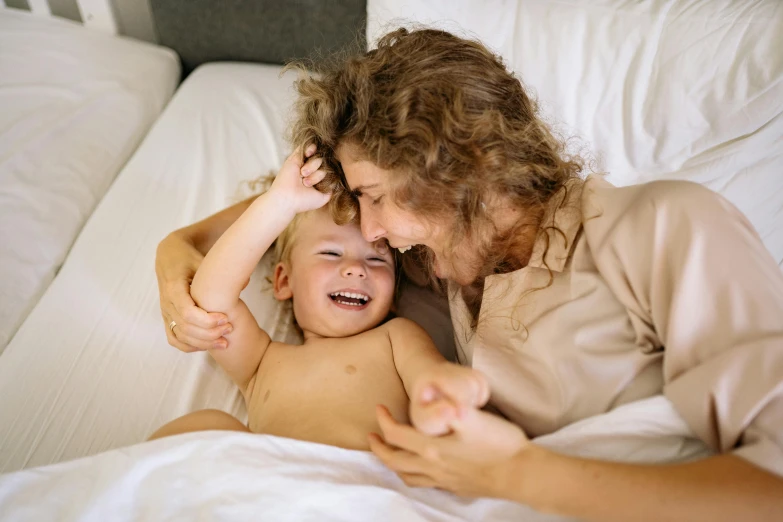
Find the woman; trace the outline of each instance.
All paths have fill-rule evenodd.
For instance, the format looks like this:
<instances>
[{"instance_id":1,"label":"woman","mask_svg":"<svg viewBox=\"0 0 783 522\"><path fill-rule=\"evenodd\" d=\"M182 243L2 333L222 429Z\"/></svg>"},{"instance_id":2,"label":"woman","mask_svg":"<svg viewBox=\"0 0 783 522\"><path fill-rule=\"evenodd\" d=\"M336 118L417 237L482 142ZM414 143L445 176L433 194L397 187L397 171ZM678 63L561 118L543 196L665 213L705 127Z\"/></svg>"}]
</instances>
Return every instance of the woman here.
<instances>
[{"instance_id":1,"label":"woman","mask_svg":"<svg viewBox=\"0 0 783 522\"><path fill-rule=\"evenodd\" d=\"M492 387L492 405L508 419L485 414L469 414L451 434L436 439L399 424L381 409L378 415L384 433L370 441L374 453L410 485L443 488L463 495L505 497L538 509L593 520L756 520L781 518L783 506L783 275L745 218L726 201L696 184L669 181L616 189L599 177L580 179L581 159L569 156L538 115L518 80L483 46L442 32L397 30L382 39L377 50L318 71L320 76L301 79L293 143L318 145L321 167L302 172L302 183L332 192L331 207L338 217L358 208L364 237L372 241L382 238L424 262L438 278L447 280L459 361L484 371ZM616 406L664 392L695 433L720 454L694 463L662 466L619 464L560 455L529 442L527 436L539 436ZM195 308L188 294L188 282L206 251L246 206L245 202L171 235L159 247L157 265L164 321L176 321L168 342L185 352L223 343L221 317Z\"/></svg>"}]
</instances>

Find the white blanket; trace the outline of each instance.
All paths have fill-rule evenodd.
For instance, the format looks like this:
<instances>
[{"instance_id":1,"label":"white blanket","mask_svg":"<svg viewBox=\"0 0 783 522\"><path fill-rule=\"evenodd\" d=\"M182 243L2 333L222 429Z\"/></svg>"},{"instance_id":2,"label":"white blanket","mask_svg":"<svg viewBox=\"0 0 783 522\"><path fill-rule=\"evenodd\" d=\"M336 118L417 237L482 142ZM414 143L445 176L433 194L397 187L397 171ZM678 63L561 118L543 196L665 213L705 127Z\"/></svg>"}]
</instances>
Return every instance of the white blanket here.
<instances>
[{"instance_id":1,"label":"white blanket","mask_svg":"<svg viewBox=\"0 0 783 522\"><path fill-rule=\"evenodd\" d=\"M555 521L563 518L537 513L526 506L492 499L462 499L438 490L408 488L370 453L269 436L212 431L170 437L61 464L26 470L0 476L0 519L20 521L59 520L63 521L220 520L260 520L423 521L484 520ZM701 441L693 439L688 428L665 397L654 397L575 424L549 436L538 438L538 443L562 452L619 461L656 463L685 461L710 454Z\"/></svg>"}]
</instances>

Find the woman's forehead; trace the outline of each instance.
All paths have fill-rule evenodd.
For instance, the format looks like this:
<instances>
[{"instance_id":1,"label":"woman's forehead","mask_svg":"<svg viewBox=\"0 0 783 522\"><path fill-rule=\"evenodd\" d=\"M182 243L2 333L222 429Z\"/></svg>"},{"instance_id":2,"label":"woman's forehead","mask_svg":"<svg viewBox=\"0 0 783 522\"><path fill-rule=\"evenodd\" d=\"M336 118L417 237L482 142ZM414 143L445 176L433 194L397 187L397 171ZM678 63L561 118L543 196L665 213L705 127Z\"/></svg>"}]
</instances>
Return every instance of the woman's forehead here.
<instances>
[{"instance_id":1,"label":"woman's forehead","mask_svg":"<svg viewBox=\"0 0 783 522\"><path fill-rule=\"evenodd\" d=\"M361 157L357 151L356 146L348 144L338 146L336 153L336 158L340 163L351 191L368 189L372 185L380 184L386 179L388 172L368 160Z\"/></svg>"}]
</instances>

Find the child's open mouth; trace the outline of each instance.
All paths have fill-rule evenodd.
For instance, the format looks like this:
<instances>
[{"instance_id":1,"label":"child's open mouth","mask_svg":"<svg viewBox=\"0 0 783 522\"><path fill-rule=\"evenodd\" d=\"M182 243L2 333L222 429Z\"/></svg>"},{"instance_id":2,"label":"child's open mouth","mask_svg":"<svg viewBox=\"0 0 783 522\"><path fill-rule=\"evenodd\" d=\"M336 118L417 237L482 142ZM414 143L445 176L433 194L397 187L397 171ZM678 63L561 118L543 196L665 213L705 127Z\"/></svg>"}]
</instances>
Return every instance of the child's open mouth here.
<instances>
[{"instance_id":1,"label":"child's open mouth","mask_svg":"<svg viewBox=\"0 0 783 522\"><path fill-rule=\"evenodd\" d=\"M366 308L366 307L372 299L367 295L362 293L341 291L329 294L329 296L335 304L343 308L351 310L360 310Z\"/></svg>"}]
</instances>

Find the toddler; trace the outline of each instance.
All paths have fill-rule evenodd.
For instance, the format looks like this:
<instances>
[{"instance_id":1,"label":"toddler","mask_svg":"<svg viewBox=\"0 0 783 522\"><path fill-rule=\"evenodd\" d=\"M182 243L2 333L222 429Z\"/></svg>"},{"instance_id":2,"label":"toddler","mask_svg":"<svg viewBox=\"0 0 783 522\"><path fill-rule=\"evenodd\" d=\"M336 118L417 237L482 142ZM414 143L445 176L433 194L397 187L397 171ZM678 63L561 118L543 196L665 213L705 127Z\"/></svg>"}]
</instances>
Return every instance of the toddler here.
<instances>
[{"instance_id":1,"label":"toddler","mask_svg":"<svg viewBox=\"0 0 783 522\"><path fill-rule=\"evenodd\" d=\"M151 438L198 430L229 429L262 433L367 451L369 433L379 432L375 406L384 405L398 422L417 422L417 409L435 405L452 410L438 416L438 426L416 426L429 433L448 433L448 418L459 416L460 408L484 406L490 394L485 380L477 371L446 362L422 327L409 320L398 317L385 322L393 304L395 285L395 258L385 242L366 242L357 224L337 225L324 206L330 198L312 187L324 176L312 146L305 164L301 150L290 155L268 191L260 195L209 251L192 281L191 294L200 308L226 314L234 329L226 336L228 347L209 352L243 392L248 412L248 426L224 412L209 410L192 413L161 427ZM276 238L279 259L272 278L274 297L279 300L292 300L294 316L305 337L301 346L273 342L239 297L253 270Z\"/></svg>"}]
</instances>

